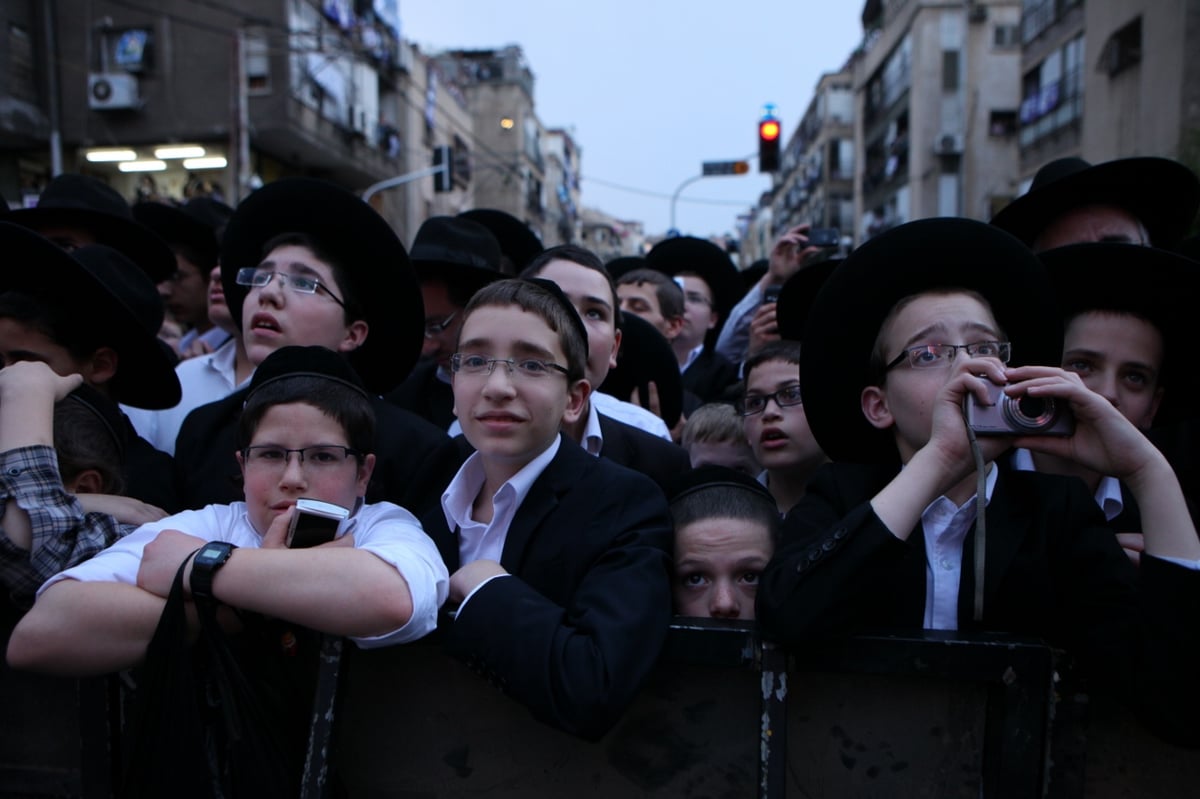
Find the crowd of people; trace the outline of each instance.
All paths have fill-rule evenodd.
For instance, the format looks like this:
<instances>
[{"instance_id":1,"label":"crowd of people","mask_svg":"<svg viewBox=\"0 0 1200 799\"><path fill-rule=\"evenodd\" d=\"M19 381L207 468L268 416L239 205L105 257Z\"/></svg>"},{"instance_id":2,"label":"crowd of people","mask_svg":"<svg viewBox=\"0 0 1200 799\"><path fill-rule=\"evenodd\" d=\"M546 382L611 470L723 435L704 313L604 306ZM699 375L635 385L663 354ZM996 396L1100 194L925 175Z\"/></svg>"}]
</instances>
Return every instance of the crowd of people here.
<instances>
[{"instance_id":1,"label":"crowd of people","mask_svg":"<svg viewBox=\"0 0 1200 799\"><path fill-rule=\"evenodd\" d=\"M1200 500L1196 385L1182 355L1194 275L1200 178L1171 159L1130 158L1093 165L1076 158L1055 161L989 223L960 218L919 219L879 234L849 253L809 245L807 224L783 232L760 271L741 274L721 248L701 238L669 237L641 256L606 263L578 244L545 248L521 221L491 208L426 219L407 248L383 218L350 191L312 178L280 178L231 208L212 198L134 204L94 178L66 174L49 182L37 206L0 215L0 240L10 264L0 280L0 570L7 602L21 612L6 649L11 667L69 675L133 671L168 678L167 697L142 680L142 704L180 700L204 730L217 724L204 698L232 660L258 686L288 672L287 690L251 700L306 707L323 674L317 654L335 638L367 650L431 637L549 725L592 740L612 729L658 660L673 614L745 620L787 647L876 627L1015 633L1039 637L1077 658L1080 686L1122 695L1161 736L1197 745L1197 701L1186 681L1200 666L1200 547L1191 507ZM230 783L246 777L244 741L199 737L192 769ZM322 544L299 546L309 499L340 509ZM282 735L278 756L289 776L277 795L294 795L306 742ZM194 686L168 680L197 662ZM145 713L140 741L153 741L153 714ZM155 795L145 771L133 771L143 795Z\"/></svg>"}]
</instances>

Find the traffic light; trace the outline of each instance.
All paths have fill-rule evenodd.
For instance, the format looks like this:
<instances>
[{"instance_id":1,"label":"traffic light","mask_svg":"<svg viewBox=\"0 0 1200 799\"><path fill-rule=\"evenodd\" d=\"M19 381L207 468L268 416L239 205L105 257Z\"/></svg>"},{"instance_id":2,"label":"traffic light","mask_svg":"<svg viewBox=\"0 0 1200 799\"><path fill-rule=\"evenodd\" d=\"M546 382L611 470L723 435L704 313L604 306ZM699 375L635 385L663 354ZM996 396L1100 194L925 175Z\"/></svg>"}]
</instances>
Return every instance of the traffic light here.
<instances>
[{"instance_id":1,"label":"traffic light","mask_svg":"<svg viewBox=\"0 0 1200 799\"><path fill-rule=\"evenodd\" d=\"M447 145L434 146L433 157L433 167L444 167L441 171L434 173L434 190L439 193L453 191L454 161L452 148Z\"/></svg>"},{"instance_id":2,"label":"traffic light","mask_svg":"<svg viewBox=\"0 0 1200 799\"><path fill-rule=\"evenodd\" d=\"M758 124L759 144L759 172L774 172L779 169L781 124L779 120L771 115L763 118Z\"/></svg>"}]
</instances>

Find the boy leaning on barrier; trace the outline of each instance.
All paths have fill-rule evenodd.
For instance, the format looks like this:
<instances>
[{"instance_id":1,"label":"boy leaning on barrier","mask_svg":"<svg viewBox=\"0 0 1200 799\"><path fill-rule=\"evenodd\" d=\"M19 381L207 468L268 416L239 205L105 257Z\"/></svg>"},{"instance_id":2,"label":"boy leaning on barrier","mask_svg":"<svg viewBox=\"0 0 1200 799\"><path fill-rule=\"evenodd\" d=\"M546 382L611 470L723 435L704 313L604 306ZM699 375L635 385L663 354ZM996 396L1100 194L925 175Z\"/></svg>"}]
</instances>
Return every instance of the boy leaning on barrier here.
<instances>
[{"instance_id":1,"label":"boy leaning on barrier","mask_svg":"<svg viewBox=\"0 0 1200 799\"><path fill-rule=\"evenodd\" d=\"M564 432L585 410L590 387L586 379L587 335L581 319L563 293L549 281L503 280L480 289L467 305L452 368L455 411L466 439L474 449L442 496L442 510L424 516L425 528L436 541L451 572L449 605L456 609L452 621L442 626L447 650L496 683L541 720L584 738L600 738L617 720L651 670L665 639L670 618L669 557L671 528L664 495L648 477L587 453Z\"/></svg>"},{"instance_id":2,"label":"boy leaning on barrier","mask_svg":"<svg viewBox=\"0 0 1200 799\"><path fill-rule=\"evenodd\" d=\"M1188 684L1200 663L1200 544L1174 473L1161 454L1107 399L1088 389L1077 376L1058 368L1015 364L1058 362L1061 328L1044 268L1033 254L1009 235L964 218L911 222L869 241L835 269L809 311L800 381L811 429L834 463L821 468L785 522L782 543L763 575L757 613L767 633L793 644L820 634L845 633L871 626L994 631L1038 636L1077 655L1085 677L1128 692L1161 733L1194 743L1196 702ZM1139 574L1128 561L1082 482L1075 478L995 469L992 461L1013 445L1066 458L1123 480L1142 509L1145 548ZM964 403L1003 404L1004 397L1054 401L1070 408L1075 424L1071 435L978 436L980 474L964 417ZM980 484L987 512L976 518Z\"/></svg>"}]
</instances>

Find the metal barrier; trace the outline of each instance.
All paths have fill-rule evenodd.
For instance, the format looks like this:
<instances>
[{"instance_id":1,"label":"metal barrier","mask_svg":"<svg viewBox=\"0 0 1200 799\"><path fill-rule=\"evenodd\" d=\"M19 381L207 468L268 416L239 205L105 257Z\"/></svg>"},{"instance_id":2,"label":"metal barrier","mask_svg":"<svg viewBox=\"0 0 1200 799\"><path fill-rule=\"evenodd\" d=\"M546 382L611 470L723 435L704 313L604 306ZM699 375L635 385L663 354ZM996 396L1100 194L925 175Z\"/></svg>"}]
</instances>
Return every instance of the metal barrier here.
<instances>
[{"instance_id":1,"label":"metal barrier","mask_svg":"<svg viewBox=\"0 0 1200 799\"><path fill-rule=\"evenodd\" d=\"M1124 711L1097 701L1087 708L1086 739L1052 734L1056 659L1047 647L1027 640L943 633L862 635L828 642L787 654L760 640L750 625L712 620L678 620L656 672L619 724L599 742L587 743L535 721L523 708L429 643L367 651L347 648L335 728L335 766L342 793L351 797L519 796L524 797L761 797L864 796L897 797L1174 796L1190 794L1200 779L1200 753L1162 744L1137 727ZM14 674L0 669L0 797L112 796L111 707L105 681L73 681ZM1071 706L1065 717L1078 718L1080 707Z\"/></svg>"}]
</instances>

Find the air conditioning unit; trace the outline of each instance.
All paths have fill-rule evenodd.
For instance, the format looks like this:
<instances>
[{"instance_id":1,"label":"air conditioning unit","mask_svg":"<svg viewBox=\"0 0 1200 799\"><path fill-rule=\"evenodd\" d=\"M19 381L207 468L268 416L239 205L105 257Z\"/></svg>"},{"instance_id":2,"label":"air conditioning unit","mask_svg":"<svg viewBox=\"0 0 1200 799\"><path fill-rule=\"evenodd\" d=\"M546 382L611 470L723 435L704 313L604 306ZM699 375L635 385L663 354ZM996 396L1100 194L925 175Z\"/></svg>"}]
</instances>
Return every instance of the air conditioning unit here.
<instances>
[{"instance_id":1,"label":"air conditioning unit","mask_svg":"<svg viewBox=\"0 0 1200 799\"><path fill-rule=\"evenodd\" d=\"M89 108L93 110L113 110L136 109L141 107L136 76L126 73L90 73L88 81L88 98Z\"/></svg>"},{"instance_id":2,"label":"air conditioning unit","mask_svg":"<svg viewBox=\"0 0 1200 799\"><path fill-rule=\"evenodd\" d=\"M962 134L945 133L938 136L935 140L933 149L936 155L953 155L962 154L964 146Z\"/></svg>"}]
</instances>

